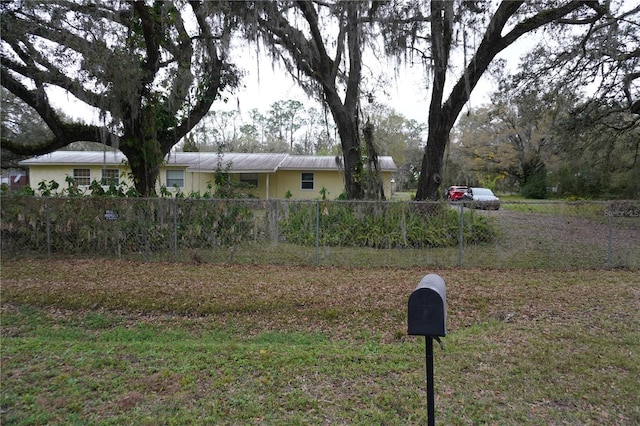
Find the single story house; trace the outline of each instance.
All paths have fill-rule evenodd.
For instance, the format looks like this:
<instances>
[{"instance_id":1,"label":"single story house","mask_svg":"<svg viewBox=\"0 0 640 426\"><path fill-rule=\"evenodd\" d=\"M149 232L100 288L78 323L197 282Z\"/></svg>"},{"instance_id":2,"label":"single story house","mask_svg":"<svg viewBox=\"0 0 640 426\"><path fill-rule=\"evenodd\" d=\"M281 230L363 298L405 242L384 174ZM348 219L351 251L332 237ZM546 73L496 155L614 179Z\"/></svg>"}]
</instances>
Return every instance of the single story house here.
<instances>
[{"instance_id":1,"label":"single story house","mask_svg":"<svg viewBox=\"0 0 640 426\"><path fill-rule=\"evenodd\" d=\"M194 193L203 194L208 191L208 186L213 183L216 170L220 169L229 173L232 177L253 187L253 195L261 199L284 198L288 194L294 199L315 199L320 197L320 191L325 189L328 197L332 199L344 192L344 172L341 163L342 158L333 156L305 156L282 153L225 153L220 156L213 152L173 152L167 156L160 169L158 188L164 185L168 190L176 191L176 187L185 194ZM118 184L123 180L130 185L127 176L129 170L126 164L126 158L120 151L109 150L105 151L58 151L21 161L20 165L28 168L31 185L35 190L40 182L56 181L64 189L66 177L73 177L75 182L80 188L87 187L95 180L106 186L113 182ZM392 194L392 175L398 169L390 156L380 156L379 163L385 195L389 199Z\"/></svg>"}]
</instances>

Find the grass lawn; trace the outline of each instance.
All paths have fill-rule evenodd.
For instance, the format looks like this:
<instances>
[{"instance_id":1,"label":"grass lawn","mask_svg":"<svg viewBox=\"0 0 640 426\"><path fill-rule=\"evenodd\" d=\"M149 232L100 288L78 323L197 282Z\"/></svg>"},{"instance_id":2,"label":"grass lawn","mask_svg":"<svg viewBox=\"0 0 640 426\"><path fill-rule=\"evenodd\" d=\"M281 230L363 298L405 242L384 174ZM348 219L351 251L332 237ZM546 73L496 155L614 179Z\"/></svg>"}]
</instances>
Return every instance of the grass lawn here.
<instances>
[{"instance_id":1,"label":"grass lawn","mask_svg":"<svg viewBox=\"0 0 640 426\"><path fill-rule=\"evenodd\" d=\"M449 425L514 424L626 425L640 424L640 275L637 271L615 270L542 271L536 270L345 268L148 263L77 260L3 260L2 265L1 323L1 425L161 424L280 425L286 424L415 425L426 423L425 363L424 338L406 335L407 298L426 273L439 273L447 283L448 320L444 351L435 346L436 423Z\"/></svg>"}]
</instances>

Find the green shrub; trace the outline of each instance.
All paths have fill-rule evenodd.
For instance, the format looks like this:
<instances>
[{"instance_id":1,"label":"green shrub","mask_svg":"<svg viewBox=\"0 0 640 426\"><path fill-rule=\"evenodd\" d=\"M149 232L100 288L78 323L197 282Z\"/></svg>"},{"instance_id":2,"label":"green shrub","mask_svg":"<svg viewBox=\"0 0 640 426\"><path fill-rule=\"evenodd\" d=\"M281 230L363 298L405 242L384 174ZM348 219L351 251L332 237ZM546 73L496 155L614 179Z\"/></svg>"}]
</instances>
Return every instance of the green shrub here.
<instances>
[{"instance_id":1,"label":"green shrub","mask_svg":"<svg viewBox=\"0 0 640 426\"><path fill-rule=\"evenodd\" d=\"M2 204L2 234L3 248L17 252L45 252L85 255L172 252L177 242L179 247L196 248L228 247L244 242L254 234L254 210L249 203L221 200L113 198L101 197L9 197Z\"/></svg>"},{"instance_id":2,"label":"green shrub","mask_svg":"<svg viewBox=\"0 0 640 426\"><path fill-rule=\"evenodd\" d=\"M280 226L285 239L291 243L305 245L315 245L317 236L319 243L329 246L347 246L377 248L406 248L449 247L458 245L460 226L458 212L450 209L447 204L431 203L334 203L296 203L291 205L285 218L281 221ZM463 238L470 243L491 242L497 234L485 217L478 215L465 214L463 222Z\"/></svg>"}]
</instances>

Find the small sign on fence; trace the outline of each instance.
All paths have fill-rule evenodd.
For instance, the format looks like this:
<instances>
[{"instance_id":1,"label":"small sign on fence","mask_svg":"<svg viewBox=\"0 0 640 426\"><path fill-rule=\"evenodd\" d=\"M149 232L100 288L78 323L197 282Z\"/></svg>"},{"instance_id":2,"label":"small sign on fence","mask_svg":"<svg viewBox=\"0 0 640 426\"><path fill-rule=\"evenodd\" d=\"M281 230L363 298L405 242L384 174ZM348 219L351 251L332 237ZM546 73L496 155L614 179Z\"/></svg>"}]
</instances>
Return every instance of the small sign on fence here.
<instances>
[{"instance_id":1,"label":"small sign on fence","mask_svg":"<svg viewBox=\"0 0 640 426\"><path fill-rule=\"evenodd\" d=\"M117 220L119 219L119 215L117 211L113 210L105 210L104 217L105 220Z\"/></svg>"}]
</instances>

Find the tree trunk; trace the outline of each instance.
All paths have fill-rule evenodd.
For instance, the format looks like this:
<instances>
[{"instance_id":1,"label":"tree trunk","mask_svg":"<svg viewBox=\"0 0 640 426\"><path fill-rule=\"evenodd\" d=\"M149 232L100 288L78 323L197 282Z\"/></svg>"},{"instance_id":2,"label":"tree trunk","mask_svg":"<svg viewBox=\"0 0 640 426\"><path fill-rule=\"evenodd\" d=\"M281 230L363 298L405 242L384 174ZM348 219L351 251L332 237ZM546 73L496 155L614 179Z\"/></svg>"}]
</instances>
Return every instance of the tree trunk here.
<instances>
[{"instance_id":1,"label":"tree trunk","mask_svg":"<svg viewBox=\"0 0 640 426\"><path fill-rule=\"evenodd\" d=\"M137 163L130 163L131 172L134 180L134 184L136 189L141 196L148 197L153 197L157 195L156 190L156 182L158 181L159 173L159 165L154 166L150 164L142 164L135 162Z\"/></svg>"},{"instance_id":2,"label":"tree trunk","mask_svg":"<svg viewBox=\"0 0 640 426\"><path fill-rule=\"evenodd\" d=\"M332 112L340 137L343 155L345 179L345 191L349 199L362 199L364 195L363 187L361 180L363 168L360 150L360 141L357 122L354 122L353 117L344 108L338 110L331 108Z\"/></svg>"},{"instance_id":3,"label":"tree trunk","mask_svg":"<svg viewBox=\"0 0 640 426\"><path fill-rule=\"evenodd\" d=\"M128 138L121 142L119 148L126 157L130 168L135 188L138 192L140 196L147 197L156 196L156 184L158 180L160 168L166 153L161 150L159 141L138 136L132 138Z\"/></svg>"},{"instance_id":4,"label":"tree trunk","mask_svg":"<svg viewBox=\"0 0 640 426\"><path fill-rule=\"evenodd\" d=\"M437 190L442 180L441 171L444 154L452 124L447 123L447 114L442 104L450 53L453 30L452 26L453 4L448 2L432 1L431 5L432 13L431 26L433 69L433 86L430 105L428 122L429 126L427 142L423 158L416 196L416 200L437 199Z\"/></svg>"},{"instance_id":5,"label":"tree trunk","mask_svg":"<svg viewBox=\"0 0 640 426\"><path fill-rule=\"evenodd\" d=\"M443 99L446 72L449 65L449 57L451 45L453 14L453 2L445 2L434 0L431 4L432 15L431 24L431 33L433 72L432 96L429 111L429 132L415 199L419 200L438 199L438 188L442 181L441 172L444 155L450 132L459 114L479 80L495 56L523 35L551 22L559 19L582 7L594 7L595 15L591 19L599 18L604 12L597 4L574 1L562 4L555 8L543 9L533 16L524 19L515 25L510 31L503 35L503 30L510 18L516 13L524 1L502 1L493 15L475 55L467 66L462 77L455 84L446 102L442 103Z\"/></svg>"},{"instance_id":6,"label":"tree trunk","mask_svg":"<svg viewBox=\"0 0 640 426\"><path fill-rule=\"evenodd\" d=\"M449 129L441 125L437 129L429 130L427 142L422 160L420 176L418 183L418 188L415 199L418 200L438 200L438 189L442 181L441 172L444 155L449 136Z\"/></svg>"},{"instance_id":7,"label":"tree trunk","mask_svg":"<svg viewBox=\"0 0 640 426\"><path fill-rule=\"evenodd\" d=\"M336 87L336 73L332 72L326 75L322 83L324 88L325 98L328 106L331 111L339 133L343 155L345 179L345 190L348 199L361 199L365 196L362 182L363 172L363 167L359 129L358 111L362 62L361 55L361 43L360 30L357 22L359 5L354 2L346 3L348 17L346 26L349 61L349 72L347 80L347 86L344 103L340 99Z\"/></svg>"},{"instance_id":8,"label":"tree trunk","mask_svg":"<svg viewBox=\"0 0 640 426\"><path fill-rule=\"evenodd\" d=\"M352 1L339 3L346 12L345 20L340 22L341 26L335 46L335 57L330 57L327 51L315 3L310 1L294 2L309 26L310 36L308 40L298 28L290 23L277 6L278 2L260 2L268 19L260 18L257 23L265 33L265 41L275 47L284 49L292 56L292 61L299 71L321 86L323 99L332 114L340 137L343 156L345 179L345 192L348 199L362 199L364 195L362 178L363 164L361 155L358 114L362 59L361 55L362 39L359 17L359 9L363 3ZM343 88L337 83L338 77L346 79L346 91L343 102L340 95ZM344 56L348 54L348 72L338 70L344 60Z\"/></svg>"}]
</instances>

